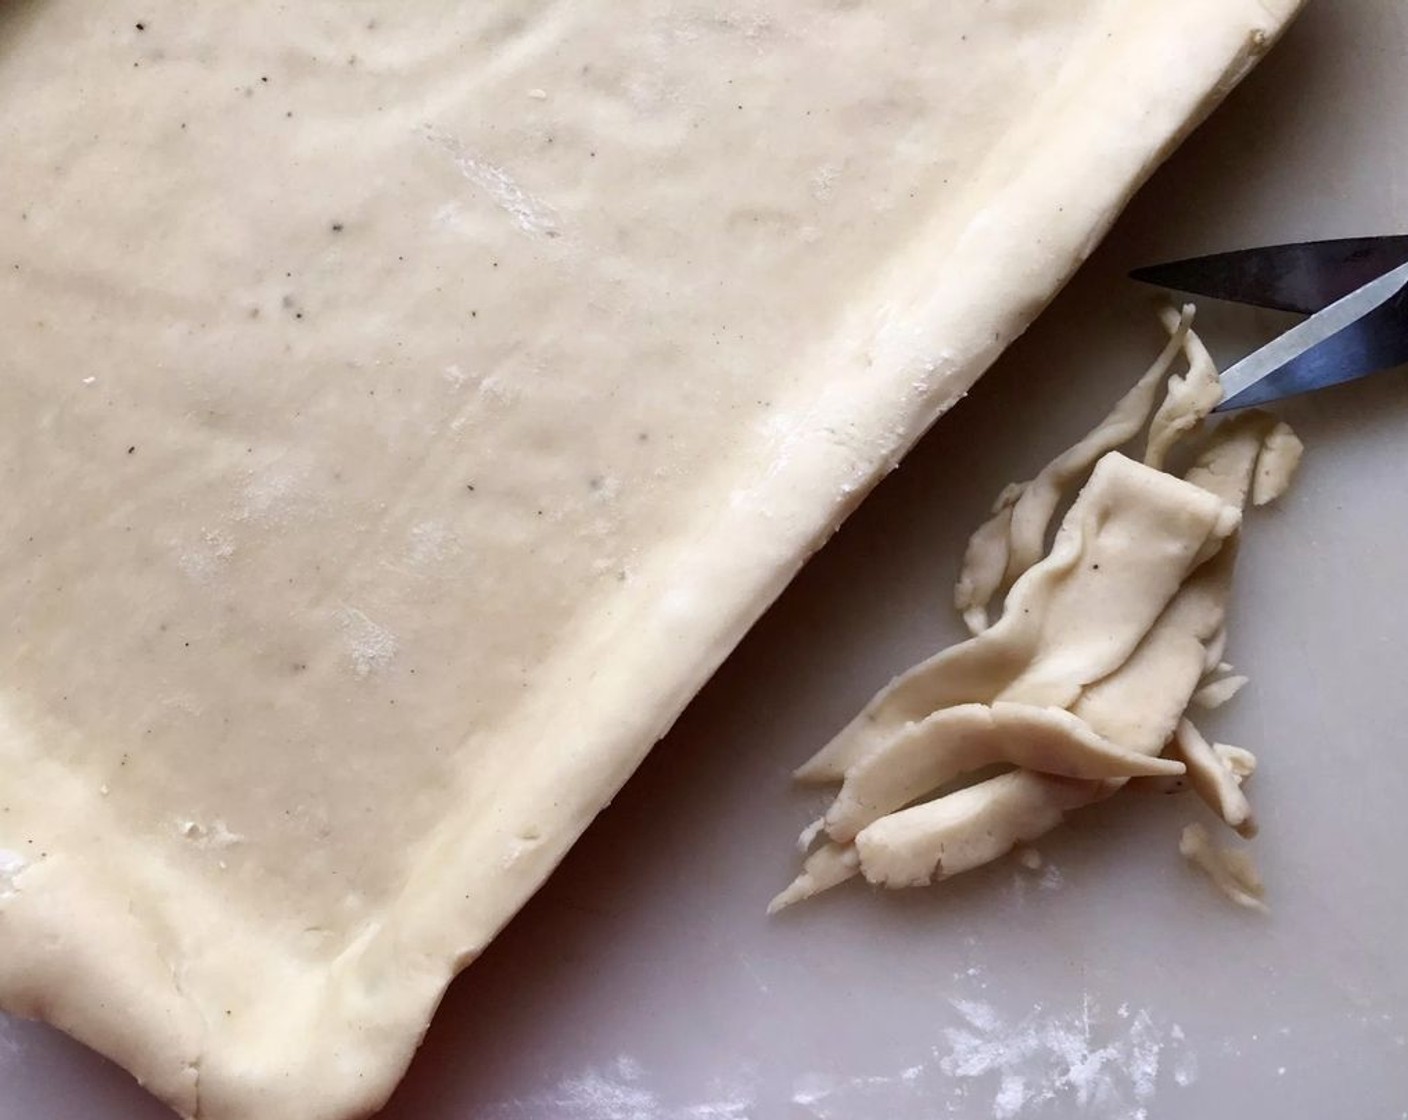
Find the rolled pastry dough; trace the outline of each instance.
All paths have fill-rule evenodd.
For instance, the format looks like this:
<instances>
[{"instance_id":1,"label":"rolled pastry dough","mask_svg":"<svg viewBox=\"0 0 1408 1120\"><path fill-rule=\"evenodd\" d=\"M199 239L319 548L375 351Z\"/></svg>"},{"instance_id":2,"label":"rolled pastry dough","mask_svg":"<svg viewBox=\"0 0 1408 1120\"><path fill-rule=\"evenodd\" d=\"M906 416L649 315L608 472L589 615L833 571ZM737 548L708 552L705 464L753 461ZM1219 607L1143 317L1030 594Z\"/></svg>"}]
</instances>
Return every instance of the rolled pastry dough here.
<instances>
[{"instance_id":1,"label":"rolled pastry dough","mask_svg":"<svg viewBox=\"0 0 1408 1120\"><path fill-rule=\"evenodd\" d=\"M741 635L838 521L1037 313L1163 154L1253 63L1293 13L1295 0L756 3L740 8L668 0L424 2L147 0L137 9L66 0L0 6L0 337L0 475L0 958L0 1006L50 1020L123 1064L182 1113L220 1120L322 1120L366 1114L387 1097L444 989L535 889Z\"/></svg>"}]
</instances>

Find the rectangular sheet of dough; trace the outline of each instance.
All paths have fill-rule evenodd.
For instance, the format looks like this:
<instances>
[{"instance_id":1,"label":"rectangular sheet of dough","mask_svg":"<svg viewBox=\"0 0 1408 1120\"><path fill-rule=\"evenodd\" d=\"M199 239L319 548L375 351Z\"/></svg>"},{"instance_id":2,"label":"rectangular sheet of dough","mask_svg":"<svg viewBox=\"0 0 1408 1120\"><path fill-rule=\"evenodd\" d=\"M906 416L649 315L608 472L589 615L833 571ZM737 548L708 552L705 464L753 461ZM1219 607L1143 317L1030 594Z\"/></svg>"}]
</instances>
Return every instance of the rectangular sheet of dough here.
<instances>
[{"instance_id":1,"label":"rectangular sheet of dough","mask_svg":"<svg viewBox=\"0 0 1408 1120\"><path fill-rule=\"evenodd\" d=\"M0 8L0 478L0 1005L49 1019L124 1064L182 1112L222 1120L348 1117L374 1108L404 1069L443 988L528 897L759 613L851 507L1037 313L1167 148L1238 79L1291 16L1294 0L1066 0L690 3L683 0L145 3L137 10L74 0L14 0Z\"/></svg>"}]
</instances>

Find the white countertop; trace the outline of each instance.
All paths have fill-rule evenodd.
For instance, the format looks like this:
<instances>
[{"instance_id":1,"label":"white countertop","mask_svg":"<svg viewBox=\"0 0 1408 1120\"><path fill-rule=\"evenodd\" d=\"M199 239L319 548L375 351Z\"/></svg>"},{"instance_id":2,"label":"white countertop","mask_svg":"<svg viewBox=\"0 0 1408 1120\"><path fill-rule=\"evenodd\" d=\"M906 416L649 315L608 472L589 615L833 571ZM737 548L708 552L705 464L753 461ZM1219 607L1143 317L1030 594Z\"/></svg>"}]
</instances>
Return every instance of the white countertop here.
<instances>
[{"instance_id":1,"label":"white countertop","mask_svg":"<svg viewBox=\"0 0 1408 1120\"><path fill-rule=\"evenodd\" d=\"M1263 826L1254 848L1269 888L1270 917L1239 911L1184 865L1175 848L1182 823L1206 817L1192 799L1121 795L1039 844L1047 866L1033 873L1010 861L927 890L883 897L853 884L770 921L762 908L795 871L794 838L820 799L791 789L787 776L893 674L961 635L948 601L962 545L1002 482L1029 475L1100 416L1160 345L1149 293L1122 278L1135 265L1247 244L1408 231L1408 7L1399 0L1318 0L1268 60L1145 189L1094 259L1031 331L865 504L744 643L534 901L451 990L385 1120L825 1120L1064 1117L1230 1120L1250 1116L1408 1118L1408 810L1408 745L1400 716L1408 683L1408 375L1393 372L1283 407L1309 448L1299 482L1279 506L1249 517L1228 654L1253 684L1203 724L1219 738L1256 750L1262 767L1248 788ZM0 1120L155 1120L168 1115L117 1070L45 1027L0 1020ZM1206 305L1198 326L1219 357L1234 359L1285 323L1279 316Z\"/></svg>"}]
</instances>

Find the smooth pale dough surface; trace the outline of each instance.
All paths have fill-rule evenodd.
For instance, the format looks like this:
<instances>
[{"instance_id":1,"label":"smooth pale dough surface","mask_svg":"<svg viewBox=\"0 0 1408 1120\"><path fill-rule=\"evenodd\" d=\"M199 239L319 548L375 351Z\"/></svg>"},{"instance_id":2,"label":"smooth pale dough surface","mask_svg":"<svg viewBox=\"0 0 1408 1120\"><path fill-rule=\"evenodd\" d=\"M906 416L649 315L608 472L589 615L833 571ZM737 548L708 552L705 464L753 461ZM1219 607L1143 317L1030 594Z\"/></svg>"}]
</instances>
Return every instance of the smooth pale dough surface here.
<instances>
[{"instance_id":1,"label":"smooth pale dough surface","mask_svg":"<svg viewBox=\"0 0 1408 1120\"><path fill-rule=\"evenodd\" d=\"M348 1117L374 1110L406 1066L441 992L537 886L749 625L850 507L1037 313L1159 158L1253 63L1297 7L1293 0L754 3L743 9L669 0L219 4L150 0L136 10L70 0L17 0L0 8L0 478L0 1005L52 1021L122 1063L180 1111L220 1120Z\"/></svg>"}]
</instances>

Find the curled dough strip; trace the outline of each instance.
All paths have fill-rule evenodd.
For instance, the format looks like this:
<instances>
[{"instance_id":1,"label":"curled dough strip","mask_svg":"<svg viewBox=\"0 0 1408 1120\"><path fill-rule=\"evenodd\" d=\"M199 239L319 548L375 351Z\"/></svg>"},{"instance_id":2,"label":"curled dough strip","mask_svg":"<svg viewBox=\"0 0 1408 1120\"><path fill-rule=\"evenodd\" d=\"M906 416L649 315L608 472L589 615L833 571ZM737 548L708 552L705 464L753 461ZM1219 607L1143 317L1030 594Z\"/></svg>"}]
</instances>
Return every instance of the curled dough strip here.
<instances>
[{"instance_id":1,"label":"curled dough strip","mask_svg":"<svg viewBox=\"0 0 1408 1120\"><path fill-rule=\"evenodd\" d=\"M1300 463L1304 449L1304 445L1287 424L1279 421L1266 437L1258 462L1252 489L1252 501L1254 506L1261 507L1279 498L1289 486Z\"/></svg>"},{"instance_id":2,"label":"curled dough strip","mask_svg":"<svg viewBox=\"0 0 1408 1120\"><path fill-rule=\"evenodd\" d=\"M772 899L767 908L767 914L774 914L785 908L839 884L856 875L859 868L859 856L854 846L828 843L811 854L804 862L802 871L790 885Z\"/></svg>"},{"instance_id":3,"label":"curled dough strip","mask_svg":"<svg viewBox=\"0 0 1408 1120\"><path fill-rule=\"evenodd\" d=\"M955 590L955 604L973 635L988 629L988 606L994 597L1042 558L1049 523L1063 495L1076 480L1085 475L1102 456L1132 439L1148 420L1158 388L1175 358L1182 352L1193 316L1193 307L1187 304L1175 319L1167 345L1147 371L1094 429L1076 444L1048 464L1031 482L1006 487L995 506L992 517L971 536Z\"/></svg>"},{"instance_id":4,"label":"curled dough strip","mask_svg":"<svg viewBox=\"0 0 1408 1120\"><path fill-rule=\"evenodd\" d=\"M1019 843L1032 841L1058 825L1069 810L1100 800L1118 789L1118 783L1064 779L1025 770L1015 770L947 795L936 800L882 817L862 830L855 839L862 875L873 884L889 887L919 886L966 871L997 859Z\"/></svg>"},{"instance_id":5,"label":"curled dough strip","mask_svg":"<svg viewBox=\"0 0 1408 1120\"><path fill-rule=\"evenodd\" d=\"M1227 824L1248 840L1256 834L1257 828L1250 805L1241 788L1241 783L1227 762L1204 738L1190 721L1185 719L1180 722L1173 741L1173 752L1186 764L1189 782L1202 801Z\"/></svg>"},{"instance_id":6,"label":"curled dough strip","mask_svg":"<svg viewBox=\"0 0 1408 1120\"><path fill-rule=\"evenodd\" d=\"M1245 507L1263 449L1275 426L1273 418L1257 411L1244 411L1218 426L1185 475L1186 481L1207 491L1240 510Z\"/></svg>"},{"instance_id":7,"label":"curled dough strip","mask_svg":"<svg viewBox=\"0 0 1408 1120\"><path fill-rule=\"evenodd\" d=\"M991 706L971 704L946 708L907 728L887 744L854 764L826 817L826 829L834 841L847 842L869 824L964 775L997 763L1008 763L1038 772L1076 779L1093 779L1182 774L1182 763L1136 753L1097 735L1086 723L1066 710L1000 702Z\"/></svg>"},{"instance_id":8,"label":"curled dough strip","mask_svg":"<svg viewBox=\"0 0 1408 1120\"><path fill-rule=\"evenodd\" d=\"M1250 680L1245 675L1230 675L1209 682L1198 689L1190 700L1193 705L1208 710L1220 707L1233 699Z\"/></svg>"},{"instance_id":9,"label":"curled dough strip","mask_svg":"<svg viewBox=\"0 0 1408 1120\"><path fill-rule=\"evenodd\" d=\"M1162 470L1168 453L1181 438L1196 428L1222 399L1223 391L1218 371L1210 355L1196 334L1185 329L1183 333L1183 351L1190 367L1185 375L1170 377L1166 396L1151 420L1144 464ZM1181 318L1171 307L1160 310L1160 319L1171 334L1175 333Z\"/></svg>"},{"instance_id":10,"label":"curled dough strip","mask_svg":"<svg viewBox=\"0 0 1408 1120\"><path fill-rule=\"evenodd\" d=\"M1020 485L1006 488L999 497L992 515L969 539L955 589L954 602L971 634L978 635L990 628L988 605L1002 588L1008 568L1013 507L1022 492Z\"/></svg>"},{"instance_id":11,"label":"curled dough strip","mask_svg":"<svg viewBox=\"0 0 1408 1120\"><path fill-rule=\"evenodd\" d=\"M1256 757L1252 752L1240 747L1223 743L1213 743L1213 750L1232 773L1239 785L1254 773L1257 765Z\"/></svg>"}]
</instances>

